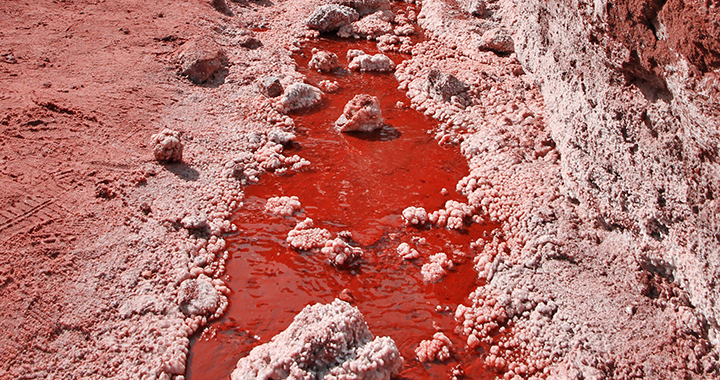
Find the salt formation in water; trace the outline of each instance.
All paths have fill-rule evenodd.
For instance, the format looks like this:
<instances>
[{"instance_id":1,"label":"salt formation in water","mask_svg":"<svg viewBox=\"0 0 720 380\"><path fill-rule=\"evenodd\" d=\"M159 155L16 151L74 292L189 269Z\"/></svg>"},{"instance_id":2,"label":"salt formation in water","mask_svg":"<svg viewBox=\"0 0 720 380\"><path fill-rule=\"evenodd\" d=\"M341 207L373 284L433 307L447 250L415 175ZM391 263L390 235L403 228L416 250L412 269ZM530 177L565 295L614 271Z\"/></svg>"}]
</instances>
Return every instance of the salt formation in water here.
<instances>
[{"instance_id":1,"label":"salt formation in water","mask_svg":"<svg viewBox=\"0 0 720 380\"><path fill-rule=\"evenodd\" d=\"M154 156L157 161L164 162L178 162L182 160L183 146L180 139L180 133L170 129L165 129L157 134L151 136L150 143L152 147Z\"/></svg>"},{"instance_id":2,"label":"salt formation in water","mask_svg":"<svg viewBox=\"0 0 720 380\"><path fill-rule=\"evenodd\" d=\"M404 220L407 225L423 225L429 221L427 211L422 207L418 207L410 206L403 210L402 215Z\"/></svg>"},{"instance_id":3,"label":"salt formation in water","mask_svg":"<svg viewBox=\"0 0 720 380\"><path fill-rule=\"evenodd\" d=\"M316 70L320 72L329 72L336 69L340 67L338 56L334 53L327 51L318 50L320 51L313 51L313 55L308 65L310 69Z\"/></svg>"},{"instance_id":4,"label":"salt formation in water","mask_svg":"<svg viewBox=\"0 0 720 380\"><path fill-rule=\"evenodd\" d=\"M378 98L367 94L359 94L349 101L344 108L344 112L336 122L336 129L341 132L359 131L362 132L371 132L382 127L383 121L380 105Z\"/></svg>"},{"instance_id":5,"label":"salt formation in water","mask_svg":"<svg viewBox=\"0 0 720 380\"><path fill-rule=\"evenodd\" d=\"M441 332L436 332L431 340L423 340L416 349L415 352L419 361L423 363L437 360L443 362L449 359L451 355L452 343L448 337Z\"/></svg>"},{"instance_id":6,"label":"salt formation in water","mask_svg":"<svg viewBox=\"0 0 720 380\"><path fill-rule=\"evenodd\" d=\"M300 222L290 231L288 233L287 241L290 246L296 249L303 250L309 250L313 248L324 248L327 241L331 239L331 233L325 229L313 227L313 220L307 217L304 221Z\"/></svg>"},{"instance_id":7,"label":"salt formation in water","mask_svg":"<svg viewBox=\"0 0 720 380\"><path fill-rule=\"evenodd\" d=\"M405 260L410 260L415 259L420 257L420 255L418 251L410 246L408 243L401 243L396 249L398 254Z\"/></svg>"},{"instance_id":8,"label":"salt formation in water","mask_svg":"<svg viewBox=\"0 0 720 380\"><path fill-rule=\"evenodd\" d=\"M321 90L313 86L303 83L294 83L286 89L280 101L281 107L284 112L288 112L317 105L322 100L323 94Z\"/></svg>"},{"instance_id":9,"label":"salt formation in water","mask_svg":"<svg viewBox=\"0 0 720 380\"><path fill-rule=\"evenodd\" d=\"M360 248L351 246L345 241L340 238L334 238L336 239L329 240L325 242L325 246L321 250L321 252L327 255L332 265L341 268L349 267L362 257L364 251Z\"/></svg>"},{"instance_id":10,"label":"salt formation in water","mask_svg":"<svg viewBox=\"0 0 720 380\"><path fill-rule=\"evenodd\" d=\"M346 302L336 299L332 304L317 304L305 307L294 319L290 326L267 343L254 348L247 357L240 359L231 375L231 380L280 379L311 379L342 380L361 379L388 380L399 373L403 365L403 360L393 340L388 337L373 337L359 310Z\"/></svg>"},{"instance_id":11,"label":"salt formation in water","mask_svg":"<svg viewBox=\"0 0 720 380\"><path fill-rule=\"evenodd\" d=\"M317 30L321 32L329 32L334 31L347 24L355 21L359 19L358 12L349 7L335 4L329 4L318 7L305 23L309 28Z\"/></svg>"},{"instance_id":12,"label":"salt formation in water","mask_svg":"<svg viewBox=\"0 0 720 380\"><path fill-rule=\"evenodd\" d=\"M349 69L354 71L369 72L389 72L394 70L395 66L394 62L390 58L383 54L370 55L361 50L354 49L348 51L347 58L350 62L348 66Z\"/></svg>"},{"instance_id":13,"label":"salt formation in water","mask_svg":"<svg viewBox=\"0 0 720 380\"><path fill-rule=\"evenodd\" d=\"M197 278L184 280L180 285L178 293L178 303L183 313L190 317L201 316L216 317L221 316L227 306L227 299L215 286L212 279L201 273Z\"/></svg>"},{"instance_id":14,"label":"salt formation in water","mask_svg":"<svg viewBox=\"0 0 720 380\"><path fill-rule=\"evenodd\" d=\"M323 80L318 83L319 88L323 91L327 93L334 93L339 91L340 90L340 86L338 82L336 81L327 80Z\"/></svg>"},{"instance_id":15,"label":"salt formation in water","mask_svg":"<svg viewBox=\"0 0 720 380\"><path fill-rule=\"evenodd\" d=\"M276 215L281 216L290 216L292 215L301 208L301 204L299 201L297 196L293 196L289 197L285 196L278 197L273 197L268 199L265 208L265 212Z\"/></svg>"},{"instance_id":16,"label":"salt formation in water","mask_svg":"<svg viewBox=\"0 0 720 380\"><path fill-rule=\"evenodd\" d=\"M434 255L430 256L430 261L422 266L421 271L423 278L424 282L437 282L441 280L447 273L446 269L452 269L454 266L453 262L449 259L445 253L440 252Z\"/></svg>"},{"instance_id":17,"label":"salt formation in water","mask_svg":"<svg viewBox=\"0 0 720 380\"><path fill-rule=\"evenodd\" d=\"M434 224L441 228L446 227L449 229L463 229L465 220L473 215L475 208L466 204L452 200L448 200L445 205L445 208L434 212L428 215L428 219Z\"/></svg>"}]
</instances>

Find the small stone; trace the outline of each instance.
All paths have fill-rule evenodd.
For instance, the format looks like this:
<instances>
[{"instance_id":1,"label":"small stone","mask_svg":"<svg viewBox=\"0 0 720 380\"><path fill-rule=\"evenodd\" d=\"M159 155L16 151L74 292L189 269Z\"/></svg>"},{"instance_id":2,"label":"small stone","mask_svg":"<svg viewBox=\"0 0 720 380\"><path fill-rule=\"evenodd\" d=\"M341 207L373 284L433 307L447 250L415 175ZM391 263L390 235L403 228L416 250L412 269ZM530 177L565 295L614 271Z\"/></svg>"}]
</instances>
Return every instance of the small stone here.
<instances>
[{"instance_id":1,"label":"small stone","mask_svg":"<svg viewBox=\"0 0 720 380\"><path fill-rule=\"evenodd\" d=\"M343 113L336 122L336 130L343 132L356 131L367 132L371 132L380 128L383 126L383 119L378 98L367 94L359 94L346 104Z\"/></svg>"},{"instance_id":2,"label":"small stone","mask_svg":"<svg viewBox=\"0 0 720 380\"><path fill-rule=\"evenodd\" d=\"M152 147L155 159L160 162L178 162L182 160L182 155L183 147L180 138L180 133L170 129L165 129L157 134L151 136L150 143Z\"/></svg>"},{"instance_id":3,"label":"small stone","mask_svg":"<svg viewBox=\"0 0 720 380\"><path fill-rule=\"evenodd\" d=\"M270 76L271 77L265 77L260 83L260 89L263 94L267 96L272 98L280 96L283 92L283 87L281 83L279 78Z\"/></svg>"}]
</instances>

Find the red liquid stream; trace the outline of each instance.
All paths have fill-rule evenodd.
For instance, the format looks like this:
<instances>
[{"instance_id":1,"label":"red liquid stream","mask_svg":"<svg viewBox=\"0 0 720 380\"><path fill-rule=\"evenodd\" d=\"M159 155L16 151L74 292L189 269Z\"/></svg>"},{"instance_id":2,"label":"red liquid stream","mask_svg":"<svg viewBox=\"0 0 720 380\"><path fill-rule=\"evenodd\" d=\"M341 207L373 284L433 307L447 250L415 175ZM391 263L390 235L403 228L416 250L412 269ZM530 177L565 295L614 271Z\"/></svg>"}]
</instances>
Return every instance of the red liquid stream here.
<instances>
[{"instance_id":1,"label":"red liquid stream","mask_svg":"<svg viewBox=\"0 0 720 380\"><path fill-rule=\"evenodd\" d=\"M494 378L495 374L484 366L479 352L466 352L465 337L455 333L454 309L479 285L471 257L455 257L458 264L440 283L428 284L423 282L420 268L430 255L444 251L450 258L456 250L471 256L470 244L491 230L493 226L473 225L461 232L442 229L420 229L404 226L400 213L408 206L422 206L431 211L441 208L448 199L465 200L454 191L455 185L468 171L467 163L456 148L441 148L428 132L437 123L414 110L396 107L397 102L408 102L392 75L344 72L323 74L307 70L311 47L306 47L296 60L308 83L315 85L323 79L338 80L342 91L328 95L321 106L294 115L299 141L286 154L297 154L313 163L305 172L285 175L265 174L259 183L245 188L246 202L233 219L239 230L238 234L227 239L231 257L227 266L227 282L233 292L226 315L210 325L203 335L192 339L186 376L189 380L227 379L239 359L286 328L305 305L331 302L345 289L350 290L373 335L393 337L406 361L399 379L451 378L451 368L460 364L469 379ZM351 230L355 242L366 252L361 264L352 270L340 270L329 265L324 254L301 253L289 248L285 241L288 231L306 217L313 218L315 225L335 232ZM346 103L359 92L379 97L386 126L382 131L371 134L341 134L333 130L334 121L340 116ZM418 363L414 351L420 341L431 338L438 327L454 342L454 357L445 363ZM263 210L266 199L278 195L297 196L304 207L299 215L286 218L266 214ZM378 51L371 42L321 39L312 43L313 47L335 52L345 68L347 49L359 49L372 54ZM423 257L413 261L403 261L396 252L396 246L414 236L424 237L428 243L417 247ZM388 54L398 64L405 56ZM437 305L450 308L449 312L436 312ZM447 196L440 195L443 187L450 191Z\"/></svg>"}]
</instances>

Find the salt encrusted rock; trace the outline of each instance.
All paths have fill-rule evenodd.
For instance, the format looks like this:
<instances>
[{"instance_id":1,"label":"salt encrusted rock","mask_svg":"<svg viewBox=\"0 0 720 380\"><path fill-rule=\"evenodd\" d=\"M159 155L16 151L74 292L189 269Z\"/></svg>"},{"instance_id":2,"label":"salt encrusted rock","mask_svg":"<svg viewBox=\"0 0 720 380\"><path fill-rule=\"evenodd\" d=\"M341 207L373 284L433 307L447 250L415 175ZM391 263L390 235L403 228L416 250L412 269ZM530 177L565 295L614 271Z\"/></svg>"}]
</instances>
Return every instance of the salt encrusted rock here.
<instances>
[{"instance_id":1,"label":"salt encrusted rock","mask_svg":"<svg viewBox=\"0 0 720 380\"><path fill-rule=\"evenodd\" d=\"M160 133L152 135L150 141L155 159L160 162L178 162L182 160L183 146L180 139L180 132L169 129L163 129Z\"/></svg>"},{"instance_id":2,"label":"salt encrusted rock","mask_svg":"<svg viewBox=\"0 0 720 380\"><path fill-rule=\"evenodd\" d=\"M326 241L325 245L321 250L321 252L327 255L332 265L341 268L349 267L362 257L363 253L362 249L357 247L353 247L343 240L339 238L334 238L336 239Z\"/></svg>"},{"instance_id":3,"label":"salt encrusted rock","mask_svg":"<svg viewBox=\"0 0 720 380\"><path fill-rule=\"evenodd\" d=\"M182 312L186 315L191 317L196 316L205 316L214 314L221 304L223 295L219 293L213 285L211 279L202 274L195 279L187 279L180 284L178 295L178 303Z\"/></svg>"},{"instance_id":4,"label":"salt encrusted rock","mask_svg":"<svg viewBox=\"0 0 720 380\"><path fill-rule=\"evenodd\" d=\"M379 10L385 10L390 9L390 0L334 0L333 3L335 3L350 7L356 10L361 17L371 14Z\"/></svg>"},{"instance_id":5,"label":"salt encrusted rock","mask_svg":"<svg viewBox=\"0 0 720 380\"><path fill-rule=\"evenodd\" d=\"M452 343L448 337L441 332L436 332L431 340L423 340L415 350L418 360L422 363L431 362L436 360L443 362L449 359L451 355Z\"/></svg>"},{"instance_id":6,"label":"salt encrusted rock","mask_svg":"<svg viewBox=\"0 0 720 380\"><path fill-rule=\"evenodd\" d=\"M196 84L202 84L213 81L225 71L228 64L228 60L224 49L211 38L206 36L202 36L186 42L183 46L183 50L179 56L180 64L180 73L185 76L192 82Z\"/></svg>"},{"instance_id":7,"label":"salt encrusted rock","mask_svg":"<svg viewBox=\"0 0 720 380\"><path fill-rule=\"evenodd\" d=\"M382 127L383 120L379 101L376 97L366 94L359 94L349 101L344 108L344 112L336 122L336 130L343 132L357 131L366 132L371 132Z\"/></svg>"},{"instance_id":8,"label":"salt encrusted rock","mask_svg":"<svg viewBox=\"0 0 720 380\"><path fill-rule=\"evenodd\" d=\"M393 340L387 337L374 338L358 309L343 301L336 299L332 304L317 304L305 307L295 318L288 328L276 336L269 342L254 348L247 357L240 359L231 375L231 380L282 379L314 379L337 380L361 379L388 380L399 373L403 364L403 360Z\"/></svg>"},{"instance_id":9,"label":"salt encrusted rock","mask_svg":"<svg viewBox=\"0 0 720 380\"><path fill-rule=\"evenodd\" d=\"M324 32L331 32L336 30L345 25L358 20L359 16L357 11L349 7L335 4L329 4L318 7L305 23L309 28Z\"/></svg>"},{"instance_id":10,"label":"salt encrusted rock","mask_svg":"<svg viewBox=\"0 0 720 380\"><path fill-rule=\"evenodd\" d=\"M336 69L340 67L340 64L337 55L334 53L326 51L315 51L308 65L310 69L316 70L320 72L329 72Z\"/></svg>"},{"instance_id":11,"label":"salt encrusted rock","mask_svg":"<svg viewBox=\"0 0 720 380\"><path fill-rule=\"evenodd\" d=\"M430 256L430 262L424 264L421 268L421 273L425 282L438 282L447 274L446 269L452 269L454 265L452 261L448 259L445 253L440 252L434 255Z\"/></svg>"},{"instance_id":12,"label":"salt encrusted rock","mask_svg":"<svg viewBox=\"0 0 720 380\"><path fill-rule=\"evenodd\" d=\"M373 55L365 54L360 55L354 55L354 56L348 66L350 70L365 72L389 72L395 70L395 64L390 58L383 54L377 54ZM358 51L353 50L353 54L357 54ZM347 55L350 56L350 50Z\"/></svg>"},{"instance_id":13,"label":"salt encrusted rock","mask_svg":"<svg viewBox=\"0 0 720 380\"><path fill-rule=\"evenodd\" d=\"M465 105L469 103L469 97L467 93L470 87L451 74L445 73L433 68L428 74L426 87L428 93L434 100L447 102L451 101L458 104Z\"/></svg>"},{"instance_id":14,"label":"salt encrusted rock","mask_svg":"<svg viewBox=\"0 0 720 380\"><path fill-rule=\"evenodd\" d=\"M279 78L271 76L266 77L259 82L259 86L262 93L267 96L272 98L280 96L283 92L283 87L281 83Z\"/></svg>"},{"instance_id":15,"label":"salt encrusted rock","mask_svg":"<svg viewBox=\"0 0 720 380\"><path fill-rule=\"evenodd\" d=\"M426 223L429 221L428 214L424 208L420 207L415 207L411 206L403 210L402 215L405 221L406 225L421 225Z\"/></svg>"},{"instance_id":16,"label":"salt encrusted rock","mask_svg":"<svg viewBox=\"0 0 720 380\"><path fill-rule=\"evenodd\" d=\"M401 243L396 249L398 254L405 260L410 260L415 259L420 257L420 255L418 251L410 246L408 243Z\"/></svg>"},{"instance_id":17,"label":"salt encrusted rock","mask_svg":"<svg viewBox=\"0 0 720 380\"><path fill-rule=\"evenodd\" d=\"M482 43L480 47L482 49L494 51L498 53L510 53L514 52L514 43L512 38L506 30L501 28L495 28L485 32L482 37Z\"/></svg>"},{"instance_id":18,"label":"salt encrusted rock","mask_svg":"<svg viewBox=\"0 0 720 380\"><path fill-rule=\"evenodd\" d=\"M297 196L288 197L286 196L282 196L278 197L273 197L268 199L265 208L265 212L280 216L290 216L292 215L301 208L301 204L299 201Z\"/></svg>"},{"instance_id":19,"label":"salt encrusted rock","mask_svg":"<svg viewBox=\"0 0 720 380\"><path fill-rule=\"evenodd\" d=\"M321 102L323 95L321 90L313 86L303 83L294 83L288 87L280 100L280 104L284 112L288 112L300 109L314 106Z\"/></svg>"},{"instance_id":20,"label":"salt encrusted rock","mask_svg":"<svg viewBox=\"0 0 720 380\"><path fill-rule=\"evenodd\" d=\"M337 35L343 38L348 38L352 37L360 39L364 39L375 40L380 36L393 33L393 26L394 14L389 11L379 11L359 20L343 26L338 30Z\"/></svg>"},{"instance_id":21,"label":"salt encrusted rock","mask_svg":"<svg viewBox=\"0 0 720 380\"><path fill-rule=\"evenodd\" d=\"M292 247L299 250L309 250L315 248L321 248L325 247L326 242L331 239L331 234L328 230L320 228L313 228L313 220L307 217L305 220L297 224L294 229L288 232L287 242Z\"/></svg>"}]
</instances>

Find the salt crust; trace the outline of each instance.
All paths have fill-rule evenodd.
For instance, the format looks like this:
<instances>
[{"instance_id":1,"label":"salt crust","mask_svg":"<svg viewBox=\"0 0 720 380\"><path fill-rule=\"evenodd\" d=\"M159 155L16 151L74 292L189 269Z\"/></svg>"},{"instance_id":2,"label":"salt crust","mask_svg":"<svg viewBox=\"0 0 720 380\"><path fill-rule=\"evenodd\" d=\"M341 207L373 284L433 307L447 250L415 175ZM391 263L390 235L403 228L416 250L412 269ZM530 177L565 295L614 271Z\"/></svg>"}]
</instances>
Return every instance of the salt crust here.
<instances>
[{"instance_id":1,"label":"salt crust","mask_svg":"<svg viewBox=\"0 0 720 380\"><path fill-rule=\"evenodd\" d=\"M280 379L315 379L338 380L365 379L388 380L399 373L403 365L403 360L393 340L387 337L378 337L374 338L358 309L343 301L337 299L330 304L318 304L306 306L295 318L288 328L276 336L269 342L254 348L249 355L239 360L235 369L231 375L231 380Z\"/></svg>"}]
</instances>

